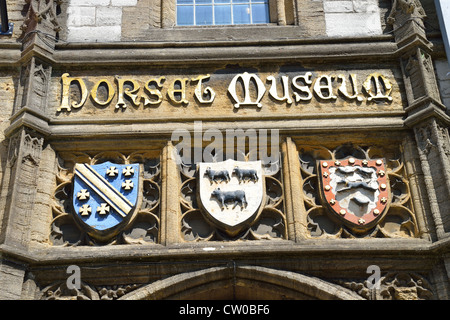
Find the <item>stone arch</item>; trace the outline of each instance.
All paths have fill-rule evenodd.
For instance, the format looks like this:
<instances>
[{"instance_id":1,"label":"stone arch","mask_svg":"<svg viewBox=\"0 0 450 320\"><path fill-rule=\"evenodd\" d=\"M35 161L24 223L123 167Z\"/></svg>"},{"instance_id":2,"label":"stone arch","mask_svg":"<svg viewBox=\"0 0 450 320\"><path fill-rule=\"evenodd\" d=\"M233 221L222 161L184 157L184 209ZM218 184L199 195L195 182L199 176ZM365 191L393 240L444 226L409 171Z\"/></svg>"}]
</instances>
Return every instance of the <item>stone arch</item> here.
<instances>
[{"instance_id":1,"label":"stone arch","mask_svg":"<svg viewBox=\"0 0 450 320\"><path fill-rule=\"evenodd\" d=\"M288 299L363 300L363 298L350 290L314 277L306 276L298 273L255 266L232 266L216 267L175 275L152 283L125 295L120 299L135 300L192 299L274 299Z\"/></svg>"}]
</instances>

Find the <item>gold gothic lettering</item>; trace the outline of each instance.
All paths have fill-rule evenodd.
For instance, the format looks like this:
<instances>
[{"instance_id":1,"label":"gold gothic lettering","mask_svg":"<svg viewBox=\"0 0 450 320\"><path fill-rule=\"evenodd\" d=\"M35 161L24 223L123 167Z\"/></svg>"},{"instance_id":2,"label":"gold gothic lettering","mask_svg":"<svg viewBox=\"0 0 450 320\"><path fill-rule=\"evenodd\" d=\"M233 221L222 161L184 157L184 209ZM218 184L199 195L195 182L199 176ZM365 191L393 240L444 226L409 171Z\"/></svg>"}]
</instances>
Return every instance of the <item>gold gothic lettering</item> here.
<instances>
[{"instance_id":1,"label":"gold gothic lettering","mask_svg":"<svg viewBox=\"0 0 450 320\"><path fill-rule=\"evenodd\" d=\"M390 83L382 74L378 73L372 73L366 80L363 84L363 87L369 95L368 101L377 100L382 100L387 99L392 102L392 97L390 97L391 91L392 91L392 87Z\"/></svg>"},{"instance_id":2,"label":"gold gothic lettering","mask_svg":"<svg viewBox=\"0 0 450 320\"><path fill-rule=\"evenodd\" d=\"M64 73L61 78L62 80L62 101L60 106L56 111L65 111L70 112L73 108L77 109L82 107L86 101L88 93L86 86L82 78L74 77L69 77L69 73ZM74 101L69 105L70 87L73 82L77 82L79 84L81 93L81 99L78 104Z\"/></svg>"},{"instance_id":3,"label":"gold gothic lettering","mask_svg":"<svg viewBox=\"0 0 450 320\"><path fill-rule=\"evenodd\" d=\"M311 80L312 76L312 72L308 72L304 75L300 75L293 78L292 82L294 87L304 94L306 94L306 96L301 96L298 92L294 92L294 95L296 102L305 101L310 101L313 97L312 93L310 90L309 85L311 85L313 81ZM299 78L300 79L306 84L303 86L299 86L297 82Z\"/></svg>"},{"instance_id":4,"label":"gold gothic lettering","mask_svg":"<svg viewBox=\"0 0 450 320\"><path fill-rule=\"evenodd\" d=\"M209 73L208 75L204 76L199 76L191 81L195 82L199 82L195 90L195 96L198 102L202 104L209 104L213 102L215 98L215 94L214 90L210 87L206 87L204 91L202 91L202 81L204 80L208 80L210 77ZM206 97L210 96L208 100L204 100L204 96Z\"/></svg>"},{"instance_id":5,"label":"gold gothic lettering","mask_svg":"<svg viewBox=\"0 0 450 320\"><path fill-rule=\"evenodd\" d=\"M128 107L124 99L124 94L129 97L134 105L134 106L138 107L140 102L139 103L140 97L136 93L139 91L140 87L139 83L136 81L132 79L125 79L118 77L115 78L118 86L118 100L115 107L117 109L124 108ZM128 83L133 85L132 86L132 90L124 85Z\"/></svg>"},{"instance_id":6,"label":"gold gothic lettering","mask_svg":"<svg viewBox=\"0 0 450 320\"><path fill-rule=\"evenodd\" d=\"M171 102L177 105L187 105L190 103L189 102L186 98L186 90L187 82L190 80L187 78L178 78L174 80L172 84L169 88L167 93L169 98Z\"/></svg>"},{"instance_id":7,"label":"gold gothic lettering","mask_svg":"<svg viewBox=\"0 0 450 320\"><path fill-rule=\"evenodd\" d=\"M290 106L293 102L300 103L309 103L315 98L319 103L323 102L334 101L339 98L351 101L385 102L390 103L393 99L391 95L393 87L387 77L377 72L368 75L362 85L358 83L358 78L356 74L320 75L314 76L313 72L309 72L291 77L287 75L279 75L277 79L273 74L266 77L266 85L261 79L259 75L245 72L234 76L229 83L227 92L220 92L221 97L228 96L234 108L247 107L255 107L259 109L263 107L263 98L266 93L277 104L284 103ZM125 110L129 104L136 108L143 106L157 107L164 102L164 91L168 102L174 106L188 106L191 101L195 101L199 106L210 106L216 99L216 90L210 85L205 84L211 82L211 74L199 75L192 78L173 77L165 87L166 76L154 77L144 81L127 77L114 77L113 81L105 78L96 81L90 90L85 83L91 83L90 79L84 79L80 77L70 77L68 73L64 73L61 77L62 85L62 94L61 103L57 111L70 113L74 109L78 109L84 106L89 95L95 106L104 107L111 105L116 96L115 108Z\"/></svg>"},{"instance_id":8,"label":"gold gothic lettering","mask_svg":"<svg viewBox=\"0 0 450 320\"><path fill-rule=\"evenodd\" d=\"M145 88L148 94L148 96L144 96L144 106L152 105L156 105L160 104L163 100L163 98L162 94L160 90L162 87L162 82L166 81L165 80L165 77L161 77L158 79L152 78L145 84ZM155 84L155 89L151 89L149 85ZM149 98L153 98L157 100L152 100Z\"/></svg>"}]
</instances>

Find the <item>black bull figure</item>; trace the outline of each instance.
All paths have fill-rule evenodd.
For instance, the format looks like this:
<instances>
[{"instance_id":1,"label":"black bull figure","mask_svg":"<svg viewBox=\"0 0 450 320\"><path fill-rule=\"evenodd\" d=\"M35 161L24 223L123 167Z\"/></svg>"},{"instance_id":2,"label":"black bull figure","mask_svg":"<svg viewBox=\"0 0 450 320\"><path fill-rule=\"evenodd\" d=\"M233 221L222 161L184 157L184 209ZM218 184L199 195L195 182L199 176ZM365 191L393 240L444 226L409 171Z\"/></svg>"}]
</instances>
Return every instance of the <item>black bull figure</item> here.
<instances>
[{"instance_id":1,"label":"black bull figure","mask_svg":"<svg viewBox=\"0 0 450 320\"><path fill-rule=\"evenodd\" d=\"M207 175L212 185L213 182L217 183L219 181L224 181L229 182L230 180L230 176L227 170L212 170L209 166L205 171L205 175Z\"/></svg>"},{"instance_id":2,"label":"black bull figure","mask_svg":"<svg viewBox=\"0 0 450 320\"><path fill-rule=\"evenodd\" d=\"M211 197L216 198L218 201L222 210L226 207L228 208L227 203L233 203L233 209L235 208L237 204L240 204L241 208L246 208L248 203L247 204L245 193L243 190L227 191L223 191L219 189L221 188L217 188L211 193Z\"/></svg>"},{"instance_id":3,"label":"black bull figure","mask_svg":"<svg viewBox=\"0 0 450 320\"><path fill-rule=\"evenodd\" d=\"M235 168L234 166L233 172L237 177L240 184L243 180L245 182L246 180L253 181L258 181L258 178L257 171L253 169L246 169L240 168L236 166Z\"/></svg>"},{"instance_id":4,"label":"black bull figure","mask_svg":"<svg viewBox=\"0 0 450 320\"><path fill-rule=\"evenodd\" d=\"M246 169L240 168L236 166L231 173L235 174L239 181L239 183L247 181L251 181L255 182L259 180L258 179L257 171L253 169ZM214 170L209 167L205 170L205 174L209 179L211 183L221 181L230 182L230 176L227 170Z\"/></svg>"}]
</instances>

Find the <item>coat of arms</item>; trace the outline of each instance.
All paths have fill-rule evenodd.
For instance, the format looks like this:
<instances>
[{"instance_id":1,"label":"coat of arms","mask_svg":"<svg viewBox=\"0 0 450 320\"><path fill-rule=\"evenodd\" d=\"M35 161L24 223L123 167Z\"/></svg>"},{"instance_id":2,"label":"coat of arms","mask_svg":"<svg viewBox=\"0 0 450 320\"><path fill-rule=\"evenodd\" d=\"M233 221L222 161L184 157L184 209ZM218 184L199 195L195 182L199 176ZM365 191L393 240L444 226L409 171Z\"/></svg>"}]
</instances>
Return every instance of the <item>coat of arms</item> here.
<instances>
[{"instance_id":1,"label":"coat of arms","mask_svg":"<svg viewBox=\"0 0 450 320\"><path fill-rule=\"evenodd\" d=\"M241 231L245 226L249 226L256 218L260 212L264 202L265 186L261 161L244 161L226 160L226 161L214 163L200 163L198 166L198 179L199 191L198 195L199 201L208 219L230 235L235 235Z\"/></svg>"},{"instance_id":2,"label":"coat of arms","mask_svg":"<svg viewBox=\"0 0 450 320\"><path fill-rule=\"evenodd\" d=\"M76 164L74 168L73 197L73 207L78 221L87 229L89 234L98 239L104 240L115 235L121 226L125 224L133 214L140 200L139 191L141 189L140 168L139 164L116 164L109 162L96 165L80 164Z\"/></svg>"},{"instance_id":3,"label":"coat of arms","mask_svg":"<svg viewBox=\"0 0 450 320\"><path fill-rule=\"evenodd\" d=\"M389 185L386 172L384 159L363 160L350 157L346 159L333 161L326 161L322 160L318 161L318 171L320 175L319 181L322 198L333 213L341 219L348 225L353 228L360 229L366 229L373 226L385 212L389 201Z\"/></svg>"}]
</instances>

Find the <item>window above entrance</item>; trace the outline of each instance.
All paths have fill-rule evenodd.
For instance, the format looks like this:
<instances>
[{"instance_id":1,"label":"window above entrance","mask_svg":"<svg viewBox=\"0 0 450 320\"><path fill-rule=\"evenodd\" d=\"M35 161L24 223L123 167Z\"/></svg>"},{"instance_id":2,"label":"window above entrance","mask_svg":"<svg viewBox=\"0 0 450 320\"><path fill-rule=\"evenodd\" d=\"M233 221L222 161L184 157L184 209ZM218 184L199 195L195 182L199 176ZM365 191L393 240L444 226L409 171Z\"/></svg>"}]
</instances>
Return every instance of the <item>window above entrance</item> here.
<instances>
[{"instance_id":1,"label":"window above entrance","mask_svg":"<svg viewBox=\"0 0 450 320\"><path fill-rule=\"evenodd\" d=\"M264 24L270 22L269 9L269 0L177 0L176 22L178 26L209 25L231 25L254 24Z\"/></svg>"}]
</instances>

